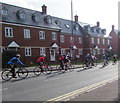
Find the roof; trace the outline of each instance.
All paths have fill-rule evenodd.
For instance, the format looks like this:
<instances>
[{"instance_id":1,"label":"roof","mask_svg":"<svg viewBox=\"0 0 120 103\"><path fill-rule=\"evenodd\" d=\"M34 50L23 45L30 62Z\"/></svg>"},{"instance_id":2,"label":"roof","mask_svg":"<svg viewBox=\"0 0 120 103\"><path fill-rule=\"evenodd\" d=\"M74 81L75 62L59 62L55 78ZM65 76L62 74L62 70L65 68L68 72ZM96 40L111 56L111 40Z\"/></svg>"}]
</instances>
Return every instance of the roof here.
<instances>
[{"instance_id":1,"label":"roof","mask_svg":"<svg viewBox=\"0 0 120 103\"><path fill-rule=\"evenodd\" d=\"M82 33L78 24L79 23L77 23L74 21L72 22L71 20L68 20L52 16L44 14L41 12L37 11L24 8L20 7L7 4L3 3L2 2L2 6L6 8L8 11L8 15L7 17L3 17L1 18L3 22L5 22L17 24L29 25L30 26L41 27L53 29L61 30L62 33L65 34L63 33L68 34L73 34L82 35ZM20 12L25 14L25 19L21 20L19 16L20 16L19 14ZM37 22L36 23L34 19L36 19L33 17L37 15L39 17L39 21ZM51 22L49 21L52 20ZM71 24L73 23L73 25ZM49 22L51 23L48 23Z\"/></svg>"},{"instance_id":2,"label":"roof","mask_svg":"<svg viewBox=\"0 0 120 103\"><path fill-rule=\"evenodd\" d=\"M49 24L45 22L45 17L48 16L49 18L52 16L48 15L46 15L41 12L37 11L24 8L20 7L7 4L2 3L2 7L4 7L5 6L8 11L8 15L9 16L5 17L0 18L0 20L1 18L3 22L5 22L17 24L29 25L32 26L41 27L55 29L60 29L58 25L56 25L53 21L51 22L53 23ZM23 11L24 12L26 17L25 20L21 20L18 16L17 14L19 11ZM39 14L40 20L39 22L35 22L32 17L36 12L38 16Z\"/></svg>"},{"instance_id":3,"label":"roof","mask_svg":"<svg viewBox=\"0 0 120 103\"><path fill-rule=\"evenodd\" d=\"M8 46L8 47L12 47L19 48L19 45L14 41L12 41Z\"/></svg>"},{"instance_id":4,"label":"roof","mask_svg":"<svg viewBox=\"0 0 120 103\"><path fill-rule=\"evenodd\" d=\"M93 36L97 36L104 37L104 36L106 33L106 29L102 29L99 27L95 25L81 22L78 22L79 24L84 30L85 31L90 35Z\"/></svg>"},{"instance_id":5,"label":"roof","mask_svg":"<svg viewBox=\"0 0 120 103\"><path fill-rule=\"evenodd\" d=\"M64 33L70 34L83 35L82 30L81 32L80 26L77 22L73 21L60 18L56 17L52 17L53 19L56 23L61 29L61 31L64 35Z\"/></svg>"}]
</instances>

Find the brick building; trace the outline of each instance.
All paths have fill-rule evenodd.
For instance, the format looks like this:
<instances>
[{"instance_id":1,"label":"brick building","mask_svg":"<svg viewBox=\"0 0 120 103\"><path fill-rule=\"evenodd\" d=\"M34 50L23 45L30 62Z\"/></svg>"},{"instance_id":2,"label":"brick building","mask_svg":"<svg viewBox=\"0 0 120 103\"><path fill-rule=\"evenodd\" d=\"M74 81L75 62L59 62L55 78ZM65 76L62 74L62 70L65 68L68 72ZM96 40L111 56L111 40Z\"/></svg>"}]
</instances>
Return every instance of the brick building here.
<instances>
[{"instance_id":1,"label":"brick building","mask_svg":"<svg viewBox=\"0 0 120 103\"><path fill-rule=\"evenodd\" d=\"M1 7L1 17L2 31L2 45L0 46L1 50L2 53L6 50L15 50L21 55L21 59L24 63L29 65L30 64L35 62L37 57L38 57L43 54L46 54L46 60L49 61L53 62L57 60L59 56L68 53L66 52L70 52L71 56L75 59L77 56L77 58L82 60L87 53L91 53L97 56L102 55L110 44L110 38L106 37L105 38L106 30L102 28L101 30L100 25L98 21L96 26L95 26L85 23L79 22L77 14L75 17L75 20L73 21L47 15L47 6L43 5L42 8L42 12L37 11L24 8L7 4L2 3Z\"/></svg>"},{"instance_id":2,"label":"brick building","mask_svg":"<svg viewBox=\"0 0 120 103\"><path fill-rule=\"evenodd\" d=\"M111 31L109 35L111 38L111 44L112 50L114 54L118 54L119 57L120 55L120 47L119 49L120 41L120 31L119 30L115 30L114 25L112 25L112 27Z\"/></svg>"}]
</instances>

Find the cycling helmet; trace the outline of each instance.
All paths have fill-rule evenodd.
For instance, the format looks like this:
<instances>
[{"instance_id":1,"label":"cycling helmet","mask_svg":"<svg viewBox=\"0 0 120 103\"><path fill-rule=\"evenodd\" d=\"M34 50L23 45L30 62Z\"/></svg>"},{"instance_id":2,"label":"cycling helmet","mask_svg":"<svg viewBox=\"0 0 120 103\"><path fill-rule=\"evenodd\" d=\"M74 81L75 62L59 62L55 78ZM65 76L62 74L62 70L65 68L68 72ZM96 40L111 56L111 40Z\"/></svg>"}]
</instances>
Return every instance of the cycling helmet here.
<instances>
[{"instance_id":1,"label":"cycling helmet","mask_svg":"<svg viewBox=\"0 0 120 103\"><path fill-rule=\"evenodd\" d=\"M47 55L44 54L41 56L45 57Z\"/></svg>"},{"instance_id":2,"label":"cycling helmet","mask_svg":"<svg viewBox=\"0 0 120 103\"><path fill-rule=\"evenodd\" d=\"M16 54L16 57L20 57L20 54Z\"/></svg>"}]
</instances>

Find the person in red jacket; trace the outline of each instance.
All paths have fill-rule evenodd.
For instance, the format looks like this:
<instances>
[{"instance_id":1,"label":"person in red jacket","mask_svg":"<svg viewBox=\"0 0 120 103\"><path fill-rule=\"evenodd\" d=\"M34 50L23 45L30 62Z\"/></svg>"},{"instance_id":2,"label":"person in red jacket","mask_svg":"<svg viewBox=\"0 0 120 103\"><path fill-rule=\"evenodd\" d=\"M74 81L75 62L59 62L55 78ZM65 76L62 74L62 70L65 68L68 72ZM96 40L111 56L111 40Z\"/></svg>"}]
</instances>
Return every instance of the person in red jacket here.
<instances>
[{"instance_id":1,"label":"person in red jacket","mask_svg":"<svg viewBox=\"0 0 120 103\"><path fill-rule=\"evenodd\" d=\"M64 58L66 57L62 56L59 58L60 66L63 70L64 68Z\"/></svg>"},{"instance_id":2,"label":"person in red jacket","mask_svg":"<svg viewBox=\"0 0 120 103\"><path fill-rule=\"evenodd\" d=\"M46 64L45 59L45 54L41 56L37 59L37 64L38 62L39 66L43 66L43 64Z\"/></svg>"}]
</instances>

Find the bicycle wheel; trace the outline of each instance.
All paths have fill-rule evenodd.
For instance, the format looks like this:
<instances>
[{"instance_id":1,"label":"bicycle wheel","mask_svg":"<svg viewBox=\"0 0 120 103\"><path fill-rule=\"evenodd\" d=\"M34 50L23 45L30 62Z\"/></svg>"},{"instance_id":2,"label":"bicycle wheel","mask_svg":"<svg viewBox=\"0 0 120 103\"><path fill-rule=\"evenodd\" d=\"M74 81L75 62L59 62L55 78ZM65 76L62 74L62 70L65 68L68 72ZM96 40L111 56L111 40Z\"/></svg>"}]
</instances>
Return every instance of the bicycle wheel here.
<instances>
[{"instance_id":1,"label":"bicycle wheel","mask_svg":"<svg viewBox=\"0 0 120 103\"><path fill-rule=\"evenodd\" d=\"M6 81L10 81L8 80L12 79L12 74L11 70L4 70L1 75L2 79Z\"/></svg>"},{"instance_id":2,"label":"bicycle wheel","mask_svg":"<svg viewBox=\"0 0 120 103\"><path fill-rule=\"evenodd\" d=\"M59 73L60 72L64 73L66 71L64 66L64 68L63 68L60 66L58 66Z\"/></svg>"},{"instance_id":3,"label":"bicycle wheel","mask_svg":"<svg viewBox=\"0 0 120 103\"><path fill-rule=\"evenodd\" d=\"M97 67L98 63L96 62L95 61L94 66Z\"/></svg>"},{"instance_id":4,"label":"bicycle wheel","mask_svg":"<svg viewBox=\"0 0 120 103\"><path fill-rule=\"evenodd\" d=\"M18 73L18 76L23 79L27 77L28 75L28 70L24 68L20 68L16 73Z\"/></svg>"},{"instance_id":5,"label":"bicycle wheel","mask_svg":"<svg viewBox=\"0 0 120 103\"><path fill-rule=\"evenodd\" d=\"M88 64L84 63L83 62L82 68L85 69L88 67L86 65Z\"/></svg>"},{"instance_id":6,"label":"bicycle wheel","mask_svg":"<svg viewBox=\"0 0 120 103\"><path fill-rule=\"evenodd\" d=\"M41 74L41 68L38 67L40 66L36 66L34 69L34 74L38 76Z\"/></svg>"},{"instance_id":7,"label":"bicycle wheel","mask_svg":"<svg viewBox=\"0 0 120 103\"><path fill-rule=\"evenodd\" d=\"M74 65L70 64L68 67L68 70L72 72L74 69L75 68Z\"/></svg>"},{"instance_id":8,"label":"bicycle wheel","mask_svg":"<svg viewBox=\"0 0 120 103\"><path fill-rule=\"evenodd\" d=\"M52 67L51 66L47 66L47 68L45 68L45 72L48 74L52 73Z\"/></svg>"}]
</instances>

